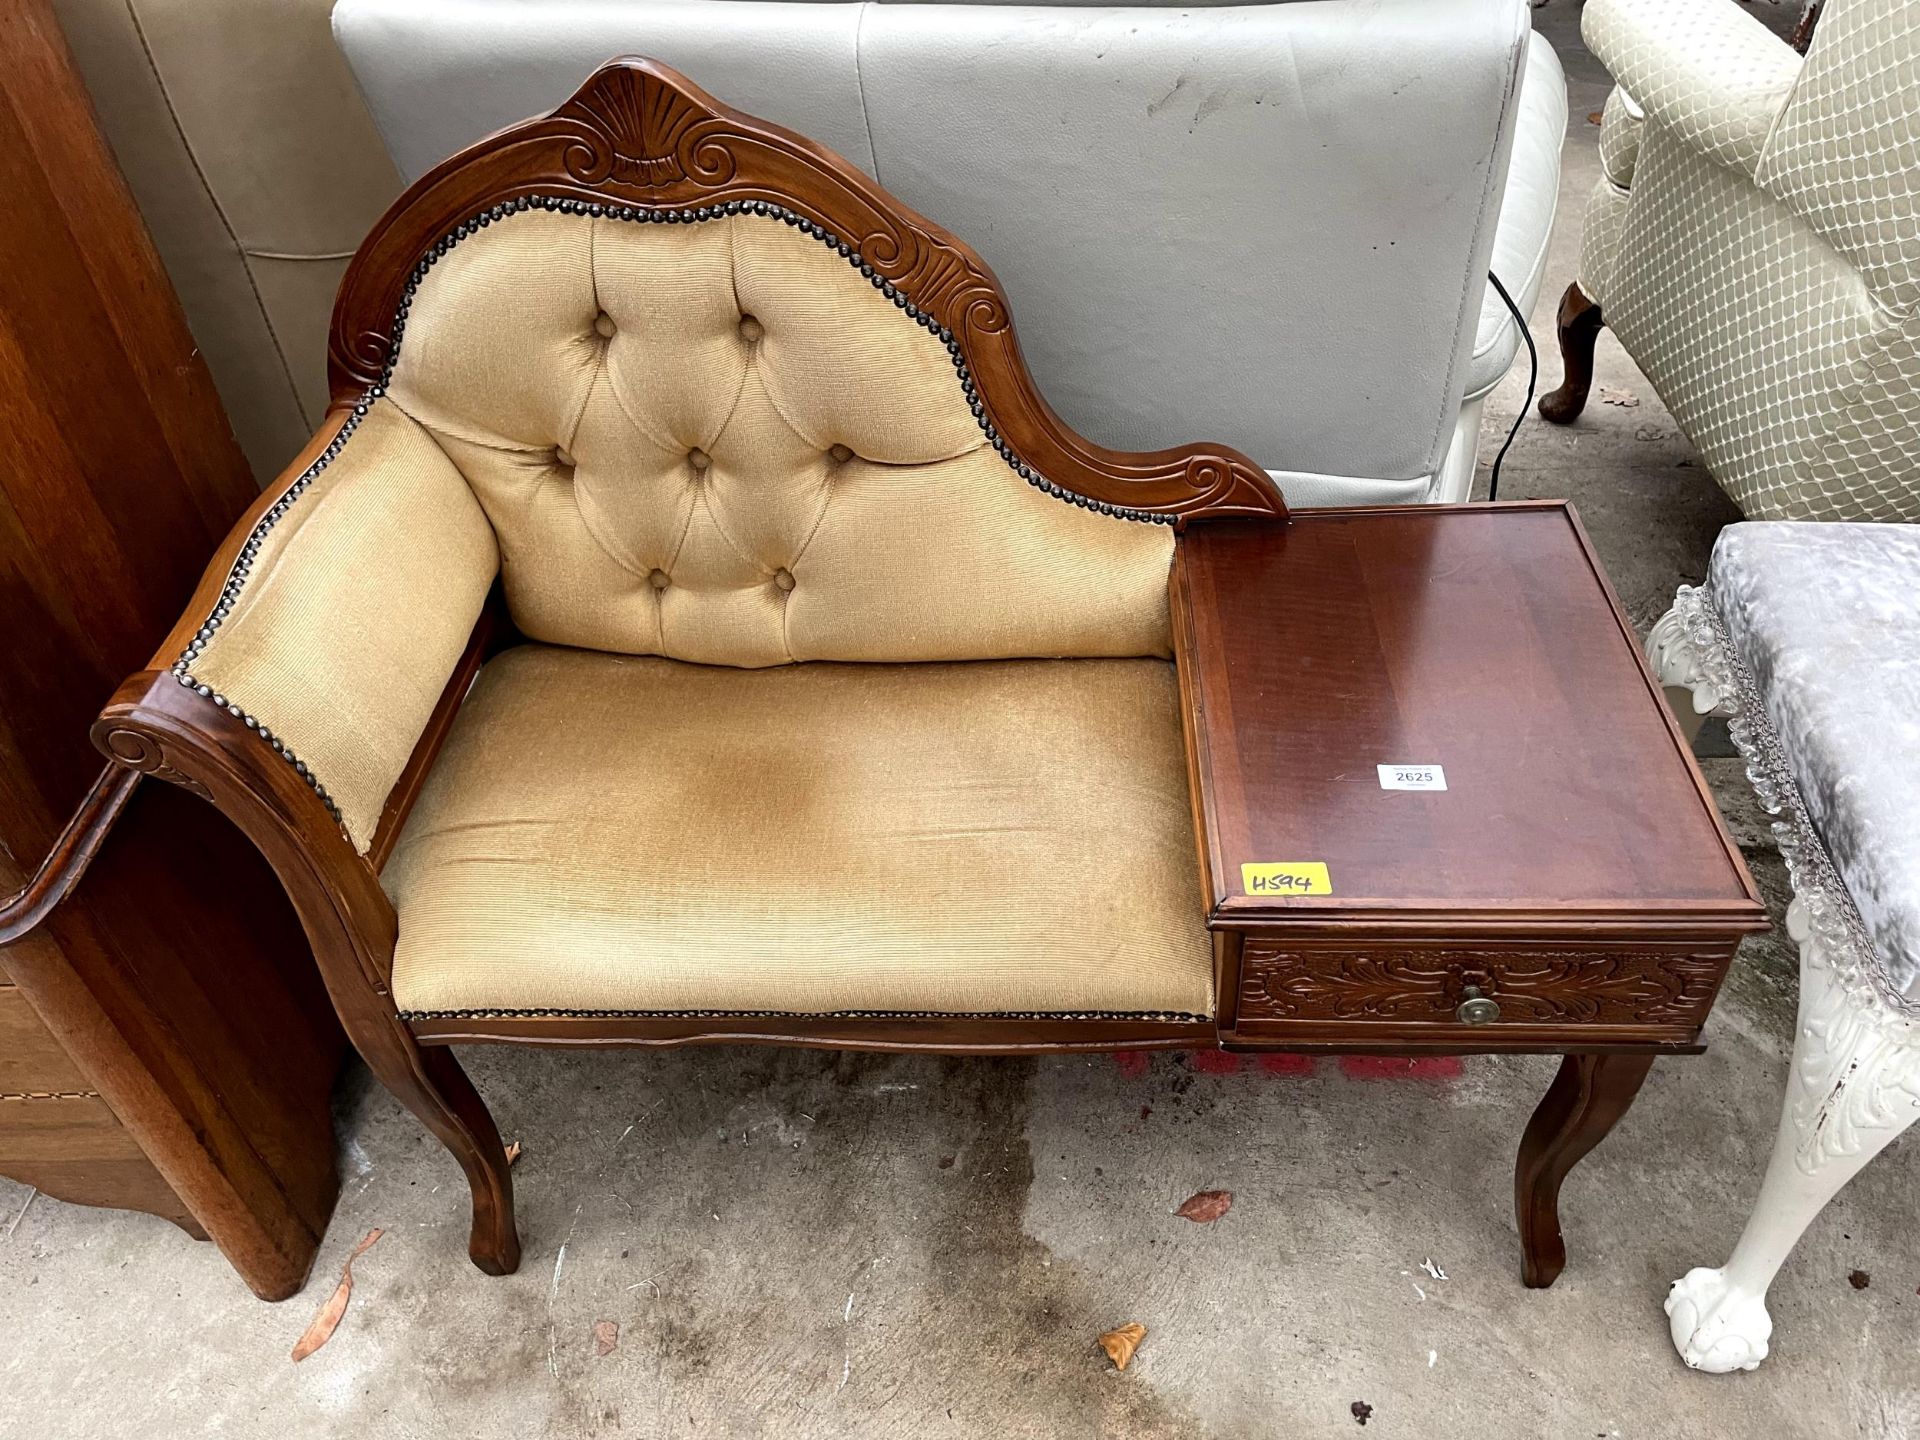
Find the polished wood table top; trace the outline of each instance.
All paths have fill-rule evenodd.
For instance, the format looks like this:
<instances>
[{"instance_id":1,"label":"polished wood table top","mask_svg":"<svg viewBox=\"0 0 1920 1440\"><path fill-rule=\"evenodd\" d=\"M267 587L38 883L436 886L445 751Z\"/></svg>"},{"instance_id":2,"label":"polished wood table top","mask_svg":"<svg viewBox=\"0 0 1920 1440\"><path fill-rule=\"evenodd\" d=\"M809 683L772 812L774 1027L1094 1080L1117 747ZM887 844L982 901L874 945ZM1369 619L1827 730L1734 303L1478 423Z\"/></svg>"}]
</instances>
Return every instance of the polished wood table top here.
<instances>
[{"instance_id":1,"label":"polished wood table top","mask_svg":"<svg viewBox=\"0 0 1920 1440\"><path fill-rule=\"evenodd\" d=\"M1175 585L1185 637L1181 647L1211 918L1216 925L1368 921L1436 933L1509 915L1537 934L1675 930L1743 933L1763 925L1765 910L1572 510L1561 503L1301 512L1286 527L1234 522L1195 528L1180 540Z\"/></svg>"}]
</instances>

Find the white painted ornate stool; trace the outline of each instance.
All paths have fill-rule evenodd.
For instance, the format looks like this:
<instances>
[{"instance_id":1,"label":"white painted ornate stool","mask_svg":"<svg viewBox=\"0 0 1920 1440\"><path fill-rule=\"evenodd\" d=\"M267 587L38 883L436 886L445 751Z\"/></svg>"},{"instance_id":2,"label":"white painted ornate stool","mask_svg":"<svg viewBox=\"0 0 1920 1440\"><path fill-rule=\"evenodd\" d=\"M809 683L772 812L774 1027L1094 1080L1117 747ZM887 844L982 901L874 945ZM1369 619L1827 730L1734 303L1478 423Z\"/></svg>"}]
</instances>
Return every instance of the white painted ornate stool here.
<instances>
[{"instance_id":1,"label":"white painted ornate stool","mask_svg":"<svg viewBox=\"0 0 1920 1440\"><path fill-rule=\"evenodd\" d=\"M1714 1373L1753 1368L1767 1355L1772 1323L1764 1302L1768 1285L1807 1226L1843 1184L1920 1115L1920 525L1747 523L1721 533L1704 588L1683 587L1648 639L1649 654L1664 683L1690 690L1695 713L1725 715L1758 795L1771 814L1795 893L1786 924L1801 950L1801 993L1790 1077L1773 1152L1752 1216L1724 1268L1695 1268L1674 1284L1665 1303L1674 1343L1689 1366Z\"/></svg>"}]
</instances>

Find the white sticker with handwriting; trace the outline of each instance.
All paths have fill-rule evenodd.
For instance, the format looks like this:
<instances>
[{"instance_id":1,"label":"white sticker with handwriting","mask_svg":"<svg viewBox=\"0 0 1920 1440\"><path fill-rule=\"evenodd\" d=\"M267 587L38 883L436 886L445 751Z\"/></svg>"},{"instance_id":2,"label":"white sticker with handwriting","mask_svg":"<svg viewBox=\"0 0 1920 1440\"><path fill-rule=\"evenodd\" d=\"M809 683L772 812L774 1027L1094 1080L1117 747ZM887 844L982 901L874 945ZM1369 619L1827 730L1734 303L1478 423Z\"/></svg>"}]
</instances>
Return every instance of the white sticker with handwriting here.
<instances>
[{"instance_id":1,"label":"white sticker with handwriting","mask_svg":"<svg viewBox=\"0 0 1920 1440\"><path fill-rule=\"evenodd\" d=\"M1438 765L1396 765L1382 764L1377 766L1380 787L1384 790L1423 791L1444 791L1448 789L1442 767Z\"/></svg>"}]
</instances>

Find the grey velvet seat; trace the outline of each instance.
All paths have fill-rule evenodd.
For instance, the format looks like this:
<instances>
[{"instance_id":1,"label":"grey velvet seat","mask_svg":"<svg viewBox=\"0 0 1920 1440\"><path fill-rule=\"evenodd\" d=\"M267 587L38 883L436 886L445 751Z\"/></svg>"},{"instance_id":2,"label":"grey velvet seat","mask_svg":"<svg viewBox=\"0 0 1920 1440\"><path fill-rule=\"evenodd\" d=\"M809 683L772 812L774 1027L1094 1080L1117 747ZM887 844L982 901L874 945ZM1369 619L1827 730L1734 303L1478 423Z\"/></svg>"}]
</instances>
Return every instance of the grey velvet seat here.
<instances>
[{"instance_id":1,"label":"grey velvet seat","mask_svg":"<svg viewBox=\"0 0 1920 1440\"><path fill-rule=\"evenodd\" d=\"M1800 947L1800 998L1787 1091L1771 1162L1747 1227L1724 1268L1695 1268L1674 1285L1667 1302L1674 1342L1690 1365L1712 1371L1753 1368L1767 1354L1772 1328L1765 1293L1802 1232L1841 1185L1920 1116L1920 526L1760 521L1722 531L1704 588L1684 588L1649 642L1663 680L1690 691L1692 710L1725 714L1786 859L1795 893L1786 926Z\"/></svg>"}]
</instances>

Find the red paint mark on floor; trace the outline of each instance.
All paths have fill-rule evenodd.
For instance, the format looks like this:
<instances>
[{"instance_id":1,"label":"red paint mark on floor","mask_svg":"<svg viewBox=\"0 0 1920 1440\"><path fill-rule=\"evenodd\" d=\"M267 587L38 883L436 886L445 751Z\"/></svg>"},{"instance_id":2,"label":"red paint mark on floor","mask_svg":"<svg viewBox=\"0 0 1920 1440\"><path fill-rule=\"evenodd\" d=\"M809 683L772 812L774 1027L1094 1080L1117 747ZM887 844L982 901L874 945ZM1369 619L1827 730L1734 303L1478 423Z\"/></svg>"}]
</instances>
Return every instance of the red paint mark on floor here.
<instances>
[{"instance_id":1,"label":"red paint mark on floor","mask_svg":"<svg viewBox=\"0 0 1920 1440\"><path fill-rule=\"evenodd\" d=\"M1302 1054L1282 1054L1266 1053L1258 1056L1259 1067L1268 1074L1291 1076L1305 1076L1313 1073L1316 1061L1314 1056Z\"/></svg>"},{"instance_id":2,"label":"red paint mark on floor","mask_svg":"<svg viewBox=\"0 0 1920 1440\"><path fill-rule=\"evenodd\" d=\"M1210 1074L1235 1074L1241 1069L1242 1057L1238 1054L1215 1050L1201 1050L1190 1053L1190 1066L1196 1072Z\"/></svg>"},{"instance_id":3,"label":"red paint mark on floor","mask_svg":"<svg viewBox=\"0 0 1920 1440\"><path fill-rule=\"evenodd\" d=\"M1455 1056L1401 1057L1358 1055L1340 1056L1340 1068L1349 1078L1362 1079L1399 1078L1454 1079L1464 1073L1463 1059Z\"/></svg>"},{"instance_id":4,"label":"red paint mark on floor","mask_svg":"<svg viewBox=\"0 0 1920 1440\"><path fill-rule=\"evenodd\" d=\"M1132 1079L1144 1076L1150 1068L1151 1058L1148 1052L1139 1050L1114 1051L1112 1058L1123 1077Z\"/></svg>"}]
</instances>

